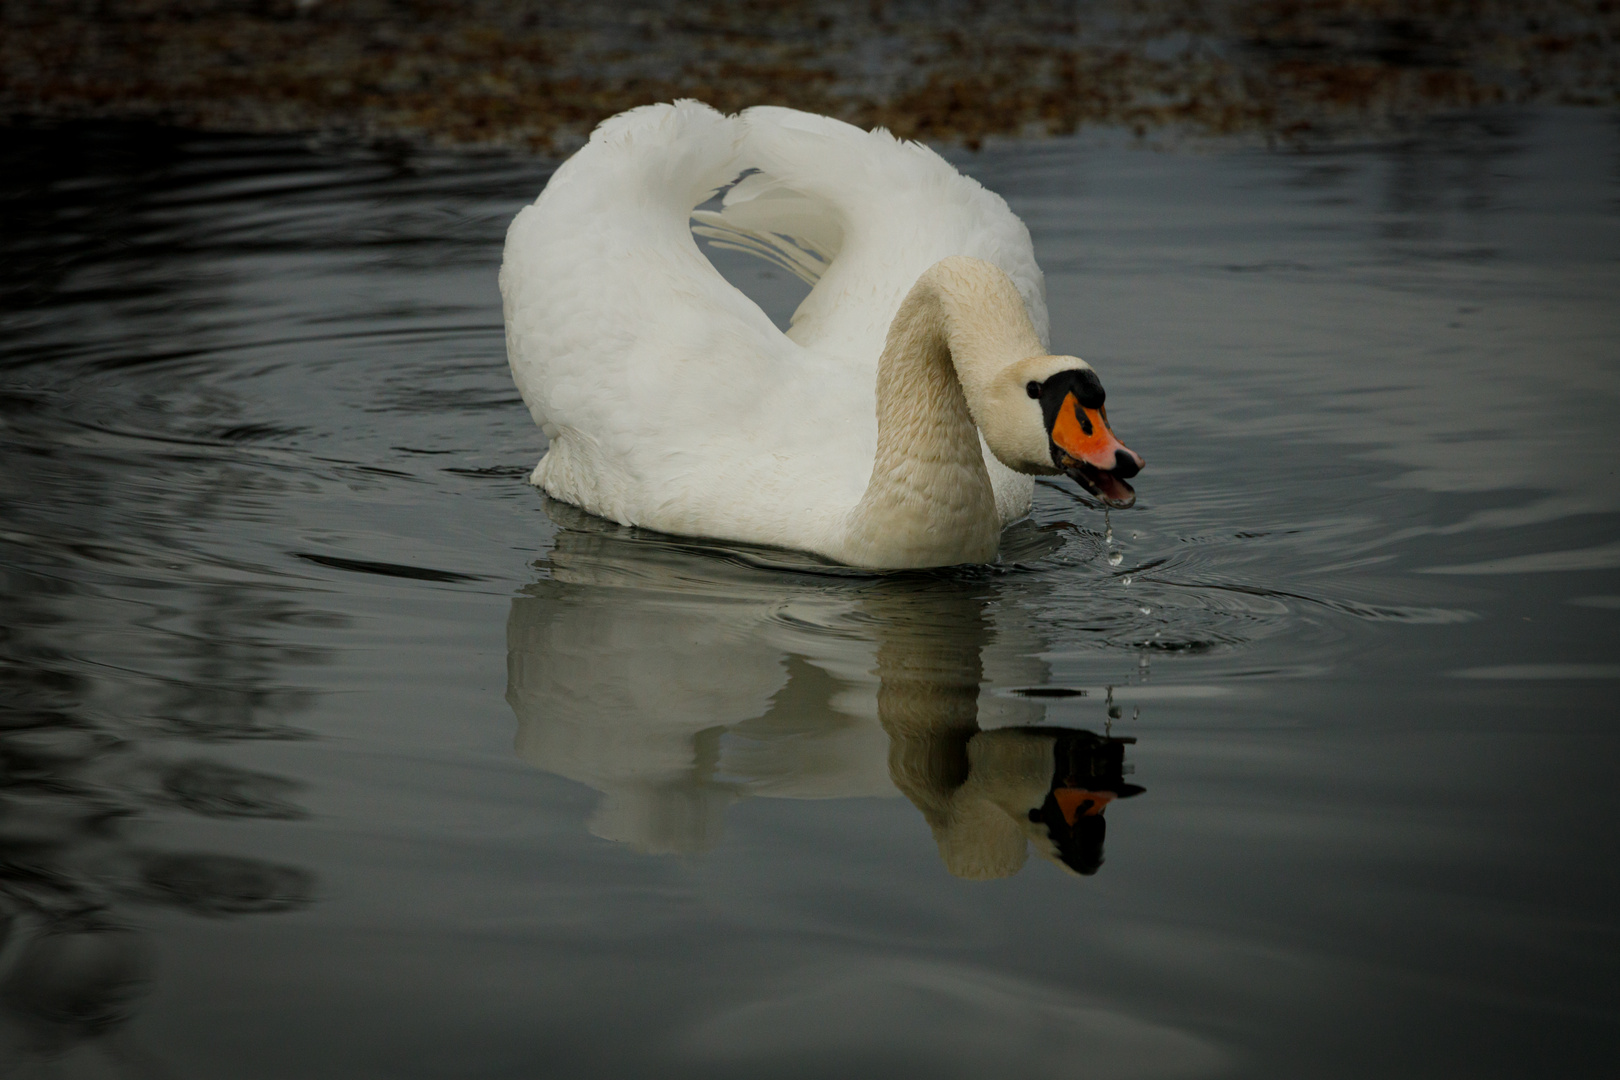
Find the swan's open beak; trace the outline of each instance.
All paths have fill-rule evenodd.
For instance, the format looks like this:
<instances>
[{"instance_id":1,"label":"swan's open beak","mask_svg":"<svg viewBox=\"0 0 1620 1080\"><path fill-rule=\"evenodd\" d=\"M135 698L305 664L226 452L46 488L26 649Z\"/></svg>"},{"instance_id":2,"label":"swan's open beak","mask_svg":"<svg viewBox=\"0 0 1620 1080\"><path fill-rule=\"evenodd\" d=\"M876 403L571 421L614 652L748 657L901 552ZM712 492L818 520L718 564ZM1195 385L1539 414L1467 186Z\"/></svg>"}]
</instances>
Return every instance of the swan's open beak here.
<instances>
[{"instance_id":1,"label":"swan's open beak","mask_svg":"<svg viewBox=\"0 0 1620 1080\"><path fill-rule=\"evenodd\" d=\"M1070 391L1065 397L1051 426L1050 435L1054 463L1088 491L1112 508L1125 508L1134 504L1135 492L1125 480L1136 475L1144 465L1143 459L1120 442L1109 426L1104 405L1091 408L1081 405L1075 394Z\"/></svg>"}]
</instances>

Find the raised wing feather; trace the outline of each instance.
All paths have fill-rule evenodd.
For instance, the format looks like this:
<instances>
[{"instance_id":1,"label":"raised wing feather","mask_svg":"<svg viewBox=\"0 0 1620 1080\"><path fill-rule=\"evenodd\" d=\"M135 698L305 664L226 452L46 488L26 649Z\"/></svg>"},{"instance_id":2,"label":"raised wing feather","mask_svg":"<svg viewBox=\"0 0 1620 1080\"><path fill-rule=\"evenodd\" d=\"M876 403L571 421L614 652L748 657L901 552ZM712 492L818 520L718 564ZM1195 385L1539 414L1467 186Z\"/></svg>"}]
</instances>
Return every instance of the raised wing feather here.
<instances>
[{"instance_id":1,"label":"raised wing feather","mask_svg":"<svg viewBox=\"0 0 1620 1080\"><path fill-rule=\"evenodd\" d=\"M796 193L797 220L808 220L816 235L801 234L812 248L836 247L835 256L794 318L793 340L875 360L900 301L924 271L942 259L958 254L978 258L1003 268L1017 286L1043 344L1049 332L1043 282L1026 228L1000 197L962 174L925 145L900 141L881 129L869 133L837 120L776 107L756 107L739 115L743 131L736 160L767 178L769 187ZM757 197L742 206L763 205Z\"/></svg>"}]
</instances>

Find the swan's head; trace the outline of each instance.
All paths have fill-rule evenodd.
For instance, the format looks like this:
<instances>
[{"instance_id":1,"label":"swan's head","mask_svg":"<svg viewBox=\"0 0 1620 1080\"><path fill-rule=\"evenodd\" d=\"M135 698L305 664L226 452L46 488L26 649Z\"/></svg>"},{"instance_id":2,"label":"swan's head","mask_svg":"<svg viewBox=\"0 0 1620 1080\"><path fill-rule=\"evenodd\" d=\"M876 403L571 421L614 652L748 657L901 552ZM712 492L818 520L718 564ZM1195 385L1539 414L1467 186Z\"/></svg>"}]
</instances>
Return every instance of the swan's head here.
<instances>
[{"instance_id":1,"label":"swan's head","mask_svg":"<svg viewBox=\"0 0 1620 1080\"><path fill-rule=\"evenodd\" d=\"M1111 508L1131 507L1135 500L1134 490L1126 481L1138 473L1145 462L1115 436L1108 421L1103 387L1096 374L1085 361L1071 356L1039 356L1012 365L1001 374L993 396L999 411L1010 414L1009 423L997 425L1001 438L993 439L985 432L993 453L1012 469L1031 474L1065 473Z\"/></svg>"}]
</instances>

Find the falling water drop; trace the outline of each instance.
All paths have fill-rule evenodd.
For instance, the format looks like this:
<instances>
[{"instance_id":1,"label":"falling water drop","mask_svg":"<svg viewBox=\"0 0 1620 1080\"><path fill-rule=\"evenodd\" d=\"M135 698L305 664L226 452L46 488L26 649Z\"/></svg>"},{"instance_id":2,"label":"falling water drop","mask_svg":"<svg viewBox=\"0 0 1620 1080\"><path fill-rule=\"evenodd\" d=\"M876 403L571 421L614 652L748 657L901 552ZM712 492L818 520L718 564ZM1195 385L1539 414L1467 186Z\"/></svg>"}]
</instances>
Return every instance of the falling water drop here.
<instances>
[{"instance_id":1,"label":"falling water drop","mask_svg":"<svg viewBox=\"0 0 1620 1080\"><path fill-rule=\"evenodd\" d=\"M1121 578L1122 584L1128 586L1132 584L1132 578L1130 575L1126 575Z\"/></svg>"},{"instance_id":2,"label":"falling water drop","mask_svg":"<svg viewBox=\"0 0 1620 1080\"><path fill-rule=\"evenodd\" d=\"M1149 606L1141 606L1139 610L1141 614L1147 615L1151 614L1152 610Z\"/></svg>"},{"instance_id":3,"label":"falling water drop","mask_svg":"<svg viewBox=\"0 0 1620 1080\"><path fill-rule=\"evenodd\" d=\"M1115 566L1120 565L1123 559L1123 553L1115 550L1106 557L1110 565Z\"/></svg>"}]
</instances>

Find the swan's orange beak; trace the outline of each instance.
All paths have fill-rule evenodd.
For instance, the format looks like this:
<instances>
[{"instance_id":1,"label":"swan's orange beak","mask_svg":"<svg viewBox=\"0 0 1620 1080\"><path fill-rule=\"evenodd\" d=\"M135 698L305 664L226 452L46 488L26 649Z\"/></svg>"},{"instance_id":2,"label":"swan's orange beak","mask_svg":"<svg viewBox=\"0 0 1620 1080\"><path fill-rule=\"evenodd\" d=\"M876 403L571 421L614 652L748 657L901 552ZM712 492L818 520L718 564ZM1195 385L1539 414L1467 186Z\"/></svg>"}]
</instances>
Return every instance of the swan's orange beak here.
<instances>
[{"instance_id":1,"label":"swan's orange beak","mask_svg":"<svg viewBox=\"0 0 1620 1080\"><path fill-rule=\"evenodd\" d=\"M1053 789L1052 794L1066 823L1071 826L1075 825L1078 817L1101 814L1103 810L1116 796L1113 792L1096 792L1075 788L1062 787Z\"/></svg>"},{"instance_id":2,"label":"swan's orange beak","mask_svg":"<svg viewBox=\"0 0 1620 1080\"><path fill-rule=\"evenodd\" d=\"M1094 408L1083 406L1074 393L1065 395L1050 429L1055 463L1089 491L1111 507L1121 508L1133 505L1135 492L1125 480L1136 475L1144 465L1142 458L1128 448L1114 435L1107 419L1105 406L1100 404Z\"/></svg>"}]
</instances>

